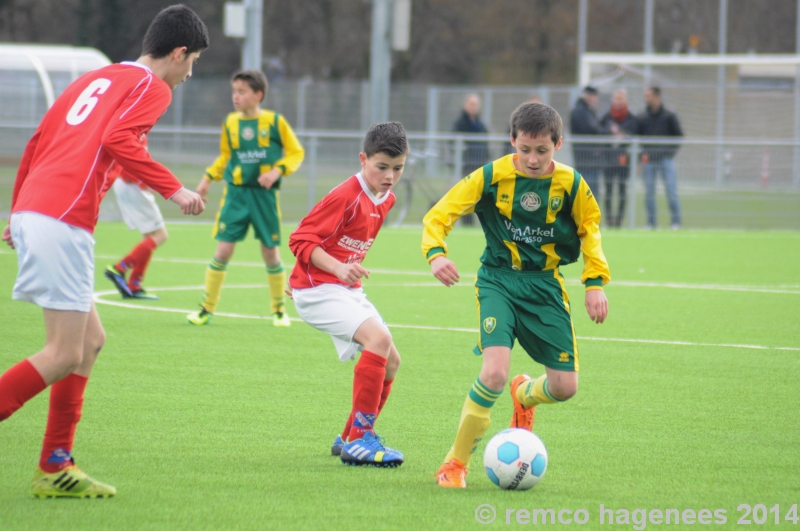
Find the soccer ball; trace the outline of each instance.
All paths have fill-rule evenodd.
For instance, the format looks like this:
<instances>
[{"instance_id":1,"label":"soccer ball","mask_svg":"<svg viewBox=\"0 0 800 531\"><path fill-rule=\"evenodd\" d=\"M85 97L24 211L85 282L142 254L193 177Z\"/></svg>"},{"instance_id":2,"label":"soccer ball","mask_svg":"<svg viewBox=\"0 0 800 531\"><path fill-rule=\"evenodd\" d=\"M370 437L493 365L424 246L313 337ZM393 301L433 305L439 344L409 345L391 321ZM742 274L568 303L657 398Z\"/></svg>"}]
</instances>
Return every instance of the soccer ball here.
<instances>
[{"instance_id":1,"label":"soccer ball","mask_svg":"<svg viewBox=\"0 0 800 531\"><path fill-rule=\"evenodd\" d=\"M547 450L539 438L528 430L512 428L501 431L492 438L487 445L484 454L484 464L486 472L490 480L501 489L512 490L526 490L532 488L543 478L547 465Z\"/></svg>"}]
</instances>

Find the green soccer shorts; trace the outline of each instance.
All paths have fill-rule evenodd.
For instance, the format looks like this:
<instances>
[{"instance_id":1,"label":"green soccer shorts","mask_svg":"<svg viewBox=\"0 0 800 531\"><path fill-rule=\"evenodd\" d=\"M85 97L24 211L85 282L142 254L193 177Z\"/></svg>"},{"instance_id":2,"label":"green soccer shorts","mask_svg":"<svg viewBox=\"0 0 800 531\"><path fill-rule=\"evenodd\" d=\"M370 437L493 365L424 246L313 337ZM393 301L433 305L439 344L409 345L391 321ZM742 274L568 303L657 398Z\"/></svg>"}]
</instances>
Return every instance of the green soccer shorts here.
<instances>
[{"instance_id":1,"label":"green soccer shorts","mask_svg":"<svg viewBox=\"0 0 800 531\"><path fill-rule=\"evenodd\" d=\"M533 360L551 369L577 372L579 368L577 343L571 318L569 301L563 278L557 270L539 271L507 271L483 266L479 269L476 284L476 293L480 323L480 332L477 353L490 346L514 347L515 338Z\"/></svg>"},{"instance_id":2,"label":"green soccer shorts","mask_svg":"<svg viewBox=\"0 0 800 531\"><path fill-rule=\"evenodd\" d=\"M237 186L226 182L220 206L213 229L212 236L219 241L230 242L239 242L245 239L249 226L253 226L256 238L269 248L279 246L281 242L279 191L274 189L269 190L261 187Z\"/></svg>"}]
</instances>

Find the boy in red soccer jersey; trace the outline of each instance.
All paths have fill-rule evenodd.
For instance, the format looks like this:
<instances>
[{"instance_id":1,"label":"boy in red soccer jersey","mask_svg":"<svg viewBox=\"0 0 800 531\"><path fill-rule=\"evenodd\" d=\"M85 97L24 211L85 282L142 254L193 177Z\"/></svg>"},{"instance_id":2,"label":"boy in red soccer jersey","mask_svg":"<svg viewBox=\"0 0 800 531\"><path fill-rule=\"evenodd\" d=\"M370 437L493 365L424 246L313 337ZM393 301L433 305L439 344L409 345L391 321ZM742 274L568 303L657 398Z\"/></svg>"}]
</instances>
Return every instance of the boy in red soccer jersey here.
<instances>
[{"instance_id":1,"label":"boy in red soccer jersey","mask_svg":"<svg viewBox=\"0 0 800 531\"><path fill-rule=\"evenodd\" d=\"M346 464L396 467L403 463L403 453L384 446L374 432L374 424L389 395L401 359L389 331L378 312L361 289L361 277L369 278L369 273L361 264L396 199L391 189L401 177L409 148L405 131L399 122L377 123L367 132L359 158L362 170L335 188L313 208L290 237L289 247L297 259L289 281L298 315L309 325L330 335L341 361L353 359L360 350L361 355L354 369L352 410L342 433L335 441L331 451Z\"/></svg>"},{"instance_id":2,"label":"boy in red soccer jersey","mask_svg":"<svg viewBox=\"0 0 800 531\"><path fill-rule=\"evenodd\" d=\"M174 5L159 12L144 36L142 56L135 62L122 62L86 73L65 89L45 116L24 152L13 191L11 224L3 229L2 239L17 251L19 269L12 298L31 302L43 308L47 338L43 350L10 368L0 378L0 421L5 420L46 387L51 386L49 413L41 457L32 482L33 494L39 497L108 497L116 494L116 488L96 481L76 467L71 455L76 427L81 415L84 392L89 376L106 336L92 300L94 274L93 233L110 166L114 161L164 197L180 205L182 213L196 215L204 210L201 196L185 188L167 168L151 159L141 141L169 106L172 90L191 75L193 64L208 45L208 31L199 17L186 6Z\"/></svg>"}]
</instances>

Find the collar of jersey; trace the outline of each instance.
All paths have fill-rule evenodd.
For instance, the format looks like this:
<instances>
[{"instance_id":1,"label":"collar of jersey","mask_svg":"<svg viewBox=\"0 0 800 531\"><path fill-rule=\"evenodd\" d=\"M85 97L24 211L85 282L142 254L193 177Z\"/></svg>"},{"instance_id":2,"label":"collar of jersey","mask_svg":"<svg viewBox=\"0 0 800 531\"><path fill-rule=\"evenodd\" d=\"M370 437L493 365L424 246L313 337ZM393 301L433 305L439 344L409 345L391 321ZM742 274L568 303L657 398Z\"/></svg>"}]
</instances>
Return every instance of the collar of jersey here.
<instances>
[{"instance_id":1,"label":"collar of jersey","mask_svg":"<svg viewBox=\"0 0 800 531\"><path fill-rule=\"evenodd\" d=\"M365 181L360 171L356 176L363 191L376 206L382 204L389 196L392 190L388 190L381 198L377 198L371 191Z\"/></svg>"},{"instance_id":2,"label":"collar of jersey","mask_svg":"<svg viewBox=\"0 0 800 531\"><path fill-rule=\"evenodd\" d=\"M152 72L147 66L137 62L133 61L124 61L119 64L129 66L135 66L144 69L148 72L152 74Z\"/></svg>"}]
</instances>

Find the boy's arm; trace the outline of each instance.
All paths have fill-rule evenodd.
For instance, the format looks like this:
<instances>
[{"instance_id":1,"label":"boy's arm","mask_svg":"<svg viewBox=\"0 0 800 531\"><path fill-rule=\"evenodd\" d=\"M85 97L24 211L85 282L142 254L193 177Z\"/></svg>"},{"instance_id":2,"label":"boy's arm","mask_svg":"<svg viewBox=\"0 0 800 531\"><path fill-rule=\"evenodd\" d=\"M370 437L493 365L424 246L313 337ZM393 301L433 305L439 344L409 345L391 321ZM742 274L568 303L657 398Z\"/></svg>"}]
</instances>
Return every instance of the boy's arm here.
<instances>
[{"instance_id":1,"label":"boy's arm","mask_svg":"<svg viewBox=\"0 0 800 531\"><path fill-rule=\"evenodd\" d=\"M317 246L312 249L310 256L310 263L323 270L334 275L343 282L351 286L357 282L363 277L369 278L369 271L359 264L345 264L328 254L321 246Z\"/></svg>"},{"instance_id":2,"label":"boy's arm","mask_svg":"<svg viewBox=\"0 0 800 531\"><path fill-rule=\"evenodd\" d=\"M580 280L586 285L585 306L590 318L594 323L600 324L604 322L608 313L608 302L602 286L610 281L610 273L607 261L602 250L599 226L601 214L595 198L585 181L581 177L573 202L572 215L577 227L577 233L581 240L581 251L584 257L584 270Z\"/></svg>"},{"instance_id":3,"label":"boy's arm","mask_svg":"<svg viewBox=\"0 0 800 531\"><path fill-rule=\"evenodd\" d=\"M304 149L287 121L280 115L278 121L278 128L284 152L284 157L278 160L272 167L279 168L283 177L287 176L297 171L304 159Z\"/></svg>"},{"instance_id":4,"label":"boy's arm","mask_svg":"<svg viewBox=\"0 0 800 531\"><path fill-rule=\"evenodd\" d=\"M297 260L303 263L312 263L311 258L312 251L335 233L344 218L346 207L346 199L335 193L330 193L317 203L303 219L295 230L290 236L288 245Z\"/></svg>"},{"instance_id":5,"label":"boy's arm","mask_svg":"<svg viewBox=\"0 0 800 531\"><path fill-rule=\"evenodd\" d=\"M12 194L11 208L13 212L13 208L23 184L30 170L30 166L41 134L41 126L40 126L29 141L24 151L17 174Z\"/></svg>"},{"instance_id":6,"label":"boy's arm","mask_svg":"<svg viewBox=\"0 0 800 531\"><path fill-rule=\"evenodd\" d=\"M182 189L182 184L165 166L153 160L138 138L142 132L147 133L167 108L171 100L171 92L166 83L159 84L142 85L132 92L119 108L117 112L107 125L102 136L101 145L120 166L129 173L136 176L149 187L155 190L166 199L170 199Z\"/></svg>"},{"instance_id":7,"label":"boy's arm","mask_svg":"<svg viewBox=\"0 0 800 531\"><path fill-rule=\"evenodd\" d=\"M220 142L220 154L212 164L206 168L204 178L208 181L219 181L223 179L225 169L231 157L231 150L228 138L226 121L223 121Z\"/></svg>"},{"instance_id":8,"label":"boy's arm","mask_svg":"<svg viewBox=\"0 0 800 531\"><path fill-rule=\"evenodd\" d=\"M484 186L484 177L483 168L479 168L450 189L445 196L440 199L423 218L422 254L430 264L437 257L447 255L447 248L445 238L459 218L474 211L474 207L481 198Z\"/></svg>"},{"instance_id":9,"label":"boy's arm","mask_svg":"<svg viewBox=\"0 0 800 531\"><path fill-rule=\"evenodd\" d=\"M599 227L601 215L597 201L583 178L579 177L580 181L573 199L571 215L577 227L577 233L581 241L581 251L584 257L584 269L580 279L586 286L586 290L602 290L602 286L610 281L610 274L609 267L601 246L601 239Z\"/></svg>"}]
</instances>

